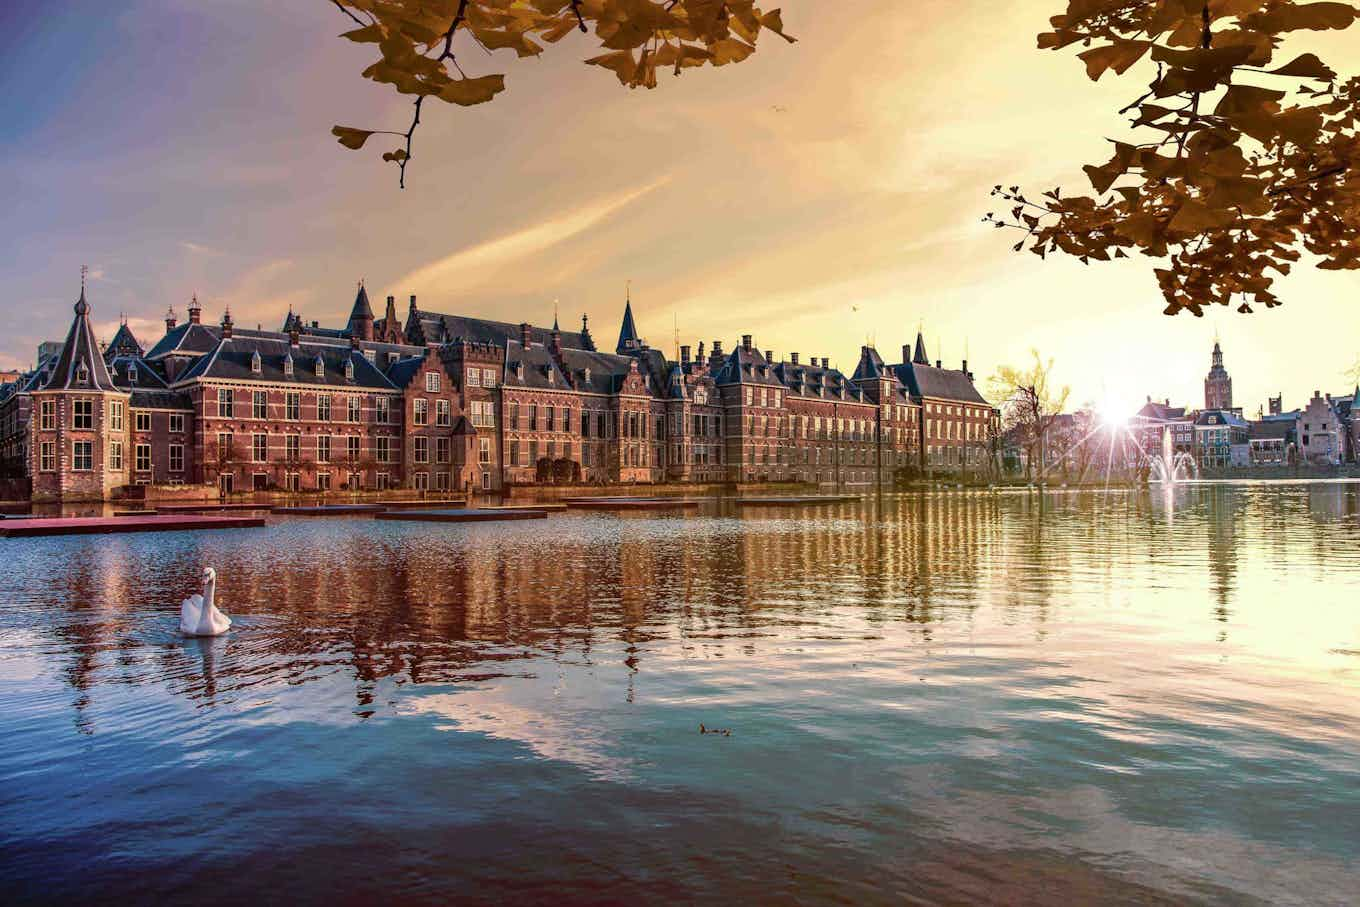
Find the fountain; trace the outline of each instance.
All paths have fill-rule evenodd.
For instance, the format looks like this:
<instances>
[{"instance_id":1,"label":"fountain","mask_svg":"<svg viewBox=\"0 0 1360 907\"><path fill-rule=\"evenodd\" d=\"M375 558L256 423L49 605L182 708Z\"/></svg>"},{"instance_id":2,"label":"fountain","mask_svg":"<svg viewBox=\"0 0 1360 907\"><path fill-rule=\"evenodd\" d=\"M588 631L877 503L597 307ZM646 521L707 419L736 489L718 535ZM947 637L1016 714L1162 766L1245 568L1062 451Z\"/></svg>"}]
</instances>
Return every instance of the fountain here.
<instances>
[{"instance_id":1,"label":"fountain","mask_svg":"<svg viewBox=\"0 0 1360 907\"><path fill-rule=\"evenodd\" d=\"M1162 442L1162 454L1150 457L1149 482L1172 484L1182 481L1199 478L1199 470L1197 462L1190 453L1174 451L1170 425L1163 427Z\"/></svg>"}]
</instances>

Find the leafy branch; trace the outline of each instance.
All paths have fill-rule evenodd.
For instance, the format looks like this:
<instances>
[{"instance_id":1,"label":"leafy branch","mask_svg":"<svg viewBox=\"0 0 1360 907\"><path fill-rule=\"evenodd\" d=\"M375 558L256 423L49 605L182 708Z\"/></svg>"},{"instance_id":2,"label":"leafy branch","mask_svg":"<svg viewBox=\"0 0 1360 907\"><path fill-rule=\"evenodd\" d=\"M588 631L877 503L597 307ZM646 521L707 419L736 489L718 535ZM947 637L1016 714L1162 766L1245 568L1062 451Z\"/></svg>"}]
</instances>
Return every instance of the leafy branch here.
<instances>
[{"instance_id":1,"label":"leafy branch","mask_svg":"<svg viewBox=\"0 0 1360 907\"><path fill-rule=\"evenodd\" d=\"M363 71L363 77L392 86L398 93L415 96L412 122L406 132L335 125L332 132L343 146L358 151L372 135L394 135L403 141L400 147L382 154L383 159L398 164L401 189L425 99L432 97L462 107L489 102L506 88L504 73L470 77L460 68L454 49L455 35L463 35L488 53L509 48L520 58L541 55L544 43L555 43L575 29L587 34L591 22L605 52L584 62L610 70L624 86L655 88L657 67L671 67L677 77L683 69L703 65L721 66L744 60L754 52L761 31L773 31L789 42L796 40L784 32L780 9L763 12L752 0L328 0L358 26L341 36L357 43L377 45L381 58Z\"/></svg>"}]
</instances>

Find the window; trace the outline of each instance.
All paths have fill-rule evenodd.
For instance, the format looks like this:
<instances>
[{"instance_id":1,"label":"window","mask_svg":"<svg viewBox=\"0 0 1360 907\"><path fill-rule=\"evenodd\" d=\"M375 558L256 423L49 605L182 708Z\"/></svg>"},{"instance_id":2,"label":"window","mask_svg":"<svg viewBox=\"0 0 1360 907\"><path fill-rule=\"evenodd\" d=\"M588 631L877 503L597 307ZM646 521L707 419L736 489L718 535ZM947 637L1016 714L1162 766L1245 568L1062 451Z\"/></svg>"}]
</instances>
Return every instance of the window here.
<instances>
[{"instance_id":1,"label":"window","mask_svg":"<svg viewBox=\"0 0 1360 907\"><path fill-rule=\"evenodd\" d=\"M352 359L345 362L345 378L352 381L354 377L354 364Z\"/></svg>"},{"instance_id":2,"label":"window","mask_svg":"<svg viewBox=\"0 0 1360 907\"><path fill-rule=\"evenodd\" d=\"M40 408L40 426L42 430L55 430L56 426L56 408L55 401L51 400L42 400Z\"/></svg>"},{"instance_id":3,"label":"window","mask_svg":"<svg viewBox=\"0 0 1360 907\"><path fill-rule=\"evenodd\" d=\"M319 378L324 378L325 374L325 368L324 361L319 354L314 361L314 375Z\"/></svg>"},{"instance_id":4,"label":"window","mask_svg":"<svg viewBox=\"0 0 1360 907\"><path fill-rule=\"evenodd\" d=\"M185 425L184 415L179 413L175 413L169 415L169 431L173 434L183 434Z\"/></svg>"},{"instance_id":5,"label":"window","mask_svg":"<svg viewBox=\"0 0 1360 907\"><path fill-rule=\"evenodd\" d=\"M509 443L508 458L507 463L510 465L518 465L520 462L519 453L520 455L520 442L517 440L511 440Z\"/></svg>"},{"instance_id":6,"label":"window","mask_svg":"<svg viewBox=\"0 0 1360 907\"><path fill-rule=\"evenodd\" d=\"M414 462L419 463L429 463L429 438L424 436L416 436L413 440L413 450Z\"/></svg>"},{"instance_id":7,"label":"window","mask_svg":"<svg viewBox=\"0 0 1360 907\"><path fill-rule=\"evenodd\" d=\"M57 467L56 460L56 443L51 441L43 441L40 446L40 470L44 472L51 472L55 471Z\"/></svg>"},{"instance_id":8,"label":"window","mask_svg":"<svg viewBox=\"0 0 1360 907\"><path fill-rule=\"evenodd\" d=\"M109 447L109 469L120 471L124 468L123 457L123 442L119 441L111 441Z\"/></svg>"},{"instance_id":9,"label":"window","mask_svg":"<svg viewBox=\"0 0 1360 907\"><path fill-rule=\"evenodd\" d=\"M429 472L416 472L413 477L413 489L420 491L426 491L429 487Z\"/></svg>"},{"instance_id":10,"label":"window","mask_svg":"<svg viewBox=\"0 0 1360 907\"><path fill-rule=\"evenodd\" d=\"M495 371L491 369L482 369L482 384L484 387L491 388L495 387L497 382L497 377Z\"/></svg>"},{"instance_id":11,"label":"window","mask_svg":"<svg viewBox=\"0 0 1360 907\"><path fill-rule=\"evenodd\" d=\"M256 374L260 374L262 370L262 362L258 351L252 352L251 365L251 371Z\"/></svg>"},{"instance_id":12,"label":"window","mask_svg":"<svg viewBox=\"0 0 1360 907\"><path fill-rule=\"evenodd\" d=\"M374 397L376 420L380 423L388 423L391 421L390 416L390 399L386 397Z\"/></svg>"},{"instance_id":13,"label":"window","mask_svg":"<svg viewBox=\"0 0 1360 907\"><path fill-rule=\"evenodd\" d=\"M263 434L252 434L252 458L253 462L265 462L267 459L267 435Z\"/></svg>"},{"instance_id":14,"label":"window","mask_svg":"<svg viewBox=\"0 0 1360 907\"><path fill-rule=\"evenodd\" d=\"M468 368L466 371L466 383L468 387L476 387L480 386L480 370L475 368Z\"/></svg>"},{"instance_id":15,"label":"window","mask_svg":"<svg viewBox=\"0 0 1360 907\"><path fill-rule=\"evenodd\" d=\"M551 432L556 430L555 412L555 407L550 405L545 408L546 430Z\"/></svg>"},{"instance_id":16,"label":"window","mask_svg":"<svg viewBox=\"0 0 1360 907\"><path fill-rule=\"evenodd\" d=\"M183 472L185 467L184 456L184 446L180 444L171 444L169 447L169 471L173 473Z\"/></svg>"},{"instance_id":17,"label":"window","mask_svg":"<svg viewBox=\"0 0 1360 907\"><path fill-rule=\"evenodd\" d=\"M425 376L425 389L427 393L439 393L441 385L440 373L436 372L427 372Z\"/></svg>"},{"instance_id":18,"label":"window","mask_svg":"<svg viewBox=\"0 0 1360 907\"><path fill-rule=\"evenodd\" d=\"M291 377L294 373L294 363L291 354L285 357L283 364L285 376Z\"/></svg>"},{"instance_id":19,"label":"window","mask_svg":"<svg viewBox=\"0 0 1360 907\"><path fill-rule=\"evenodd\" d=\"M151 432L151 414L148 412L135 412L134 419L135 430L140 433Z\"/></svg>"},{"instance_id":20,"label":"window","mask_svg":"<svg viewBox=\"0 0 1360 907\"><path fill-rule=\"evenodd\" d=\"M413 401L413 424L418 425L426 425L428 422L428 401L424 398L418 398Z\"/></svg>"},{"instance_id":21,"label":"window","mask_svg":"<svg viewBox=\"0 0 1360 907\"><path fill-rule=\"evenodd\" d=\"M83 384L87 384L89 380L89 370L85 363L81 362L77 369L77 381Z\"/></svg>"},{"instance_id":22,"label":"window","mask_svg":"<svg viewBox=\"0 0 1360 907\"><path fill-rule=\"evenodd\" d=\"M506 423L508 428L519 429L519 404L516 402L510 402L508 406Z\"/></svg>"},{"instance_id":23,"label":"window","mask_svg":"<svg viewBox=\"0 0 1360 907\"><path fill-rule=\"evenodd\" d=\"M376 437L376 457L379 462L391 462L391 437L383 436Z\"/></svg>"},{"instance_id":24,"label":"window","mask_svg":"<svg viewBox=\"0 0 1360 907\"><path fill-rule=\"evenodd\" d=\"M135 383L138 379L138 370L135 364L133 365L129 365L128 370L128 381Z\"/></svg>"},{"instance_id":25,"label":"window","mask_svg":"<svg viewBox=\"0 0 1360 907\"><path fill-rule=\"evenodd\" d=\"M355 462L359 460L361 455L361 439L356 436L346 437L347 459L351 462Z\"/></svg>"},{"instance_id":26,"label":"window","mask_svg":"<svg viewBox=\"0 0 1360 907\"><path fill-rule=\"evenodd\" d=\"M122 431L124 428L124 403L120 401L109 401L109 429L113 431Z\"/></svg>"},{"instance_id":27,"label":"window","mask_svg":"<svg viewBox=\"0 0 1360 907\"><path fill-rule=\"evenodd\" d=\"M537 430L538 426L537 405L531 403L528 407L528 430Z\"/></svg>"},{"instance_id":28,"label":"window","mask_svg":"<svg viewBox=\"0 0 1360 907\"><path fill-rule=\"evenodd\" d=\"M331 475L328 473L318 473L316 478L318 491L326 492L331 490Z\"/></svg>"},{"instance_id":29,"label":"window","mask_svg":"<svg viewBox=\"0 0 1360 907\"><path fill-rule=\"evenodd\" d=\"M93 430L93 400L85 400L75 400L73 404L72 429Z\"/></svg>"},{"instance_id":30,"label":"window","mask_svg":"<svg viewBox=\"0 0 1360 907\"><path fill-rule=\"evenodd\" d=\"M135 447L135 469L140 472L148 472L152 469L151 452L151 448L149 444L137 444Z\"/></svg>"},{"instance_id":31,"label":"window","mask_svg":"<svg viewBox=\"0 0 1360 907\"><path fill-rule=\"evenodd\" d=\"M252 418L262 420L267 418L267 394L263 391L254 391L252 398Z\"/></svg>"},{"instance_id":32,"label":"window","mask_svg":"<svg viewBox=\"0 0 1360 907\"><path fill-rule=\"evenodd\" d=\"M446 472L439 472L435 474L435 489L438 491L448 491L450 486L450 475Z\"/></svg>"},{"instance_id":33,"label":"window","mask_svg":"<svg viewBox=\"0 0 1360 907\"><path fill-rule=\"evenodd\" d=\"M227 465L233 457L233 437L232 433L217 433L217 447L216 454L218 463L222 465Z\"/></svg>"},{"instance_id":34,"label":"window","mask_svg":"<svg viewBox=\"0 0 1360 907\"><path fill-rule=\"evenodd\" d=\"M589 413L582 409L580 416L580 433L582 437L590 437L591 421Z\"/></svg>"},{"instance_id":35,"label":"window","mask_svg":"<svg viewBox=\"0 0 1360 907\"><path fill-rule=\"evenodd\" d=\"M451 459L451 439L444 437L436 438L436 460L440 463L448 463Z\"/></svg>"},{"instance_id":36,"label":"window","mask_svg":"<svg viewBox=\"0 0 1360 907\"><path fill-rule=\"evenodd\" d=\"M494 412L494 404L489 401L472 401L471 406L472 424L477 427L494 427L495 423Z\"/></svg>"},{"instance_id":37,"label":"window","mask_svg":"<svg viewBox=\"0 0 1360 907\"><path fill-rule=\"evenodd\" d=\"M295 434L290 434L285 437L285 453L287 462L296 463L300 458L300 436Z\"/></svg>"},{"instance_id":38,"label":"window","mask_svg":"<svg viewBox=\"0 0 1360 907\"><path fill-rule=\"evenodd\" d=\"M331 419L331 397L328 395L319 395L317 399L317 417L319 421L329 422Z\"/></svg>"},{"instance_id":39,"label":"window","mask_svg":"<svg viewBox=\"0 0 1360 907\"><path fill-rule=\"evenodd\" d=\"M287 473L285 481L287 491L295 493L300 492L300 475L297 473Z\"/></svg>"},{"instance_id":40,"label":"window","mask_svg":"<svg viewBox=\"0 0 1360 907\"><path fill-rule=\"evenodd\" d=\"M435 401L436 409L436 425L446 427L451 425L451 413L450 402L446 399L438 399Z\"/></svg>"},{"instance_id":41,"label":"window","mask_svg":"<svg viewBox=\"0 0 1360 907\"><path fill-rule=\"evenodd\" d=\"M331 436L327 435L319 435L317 438L317 463L326 463L330 461L331 449Z\"/></svg>"},{"instance_id":42,"label":"window","mask_svg":"<svg viewBox=\"0 0 1360 907\"><path fill-rule=\"evenodd\" d=\"M79 471L90 471L93 467L92 459L93 455L93 441L74 441L73 446L73 469Z\"/></svg>"},{"instance_id":43,"label":"window","mask_svg":"<svg viewBox=\"0 0 1360 907\"><path fill-rule=\"evenodd\" d=\"M347 421L351 423L358 423L360 420L360 399L357 397L349 397L347 400Z\"/></svg>"},{"instance_id":44,"label":"window","mask_svg":"<svg viewBox=\"0 0 1360 907\"><path fill-rule=\"evenodd\" d=\"M489 438L481 438L479 441L479 463L485 464L491 462L491 442Z\"/></svg>"},{"instance_id":45,"label":"window","mask_svg":"<svg viewBox=\"0 0 1360 907\"><path fill-rule=\"evenodd\" d=\"M218 389L218 395L217 406L219 418L233 418L233 401L232 390L228 389Z\"/></svg>"},{"instance_id":46,"label":"window","mask_svg":"<svg viewBox=\"0 0 1360 907\"><path fill-rule=\"evenodd\" d=\"M295 421L300 419L300 394L296 392L287 392L285 399L285 419Z\"/></svg>"}]
</instances>

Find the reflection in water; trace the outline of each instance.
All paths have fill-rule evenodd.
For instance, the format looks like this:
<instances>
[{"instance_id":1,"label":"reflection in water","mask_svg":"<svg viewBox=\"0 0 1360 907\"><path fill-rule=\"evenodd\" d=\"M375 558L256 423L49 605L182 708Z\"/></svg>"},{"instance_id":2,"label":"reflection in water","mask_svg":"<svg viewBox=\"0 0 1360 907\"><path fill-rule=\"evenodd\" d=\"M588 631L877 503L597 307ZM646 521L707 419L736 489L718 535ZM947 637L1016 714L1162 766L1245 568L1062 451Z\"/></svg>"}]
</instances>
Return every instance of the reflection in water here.
<instances>
[{"instance_id":1,"label":"reflection in water","mask_svg":"<svg viewBox=\"0 0 1360 907\"><path fill-rule=\"evenodd\" d=\"M264 530L6 541L0 647L0 833L0 884L30 901L191 896L226 902L266 889L309 899L516 900L666 898L894 900L1329 902L1359 882L1360 807L1355 596L1360 579L1356 485L1199 485L1124 491L924 493L802 511L759 513L718 507L690 516L563 514L541 523L463 526L348 520L282 520ZM177 607L207 562L218 567L220 603L237 623L224 638L185 640L176 633ZM208 801L189 795L205 767L220 786ZM732 738L698 735L699 722L734 729Z\"/></svg>"}]
</instances>

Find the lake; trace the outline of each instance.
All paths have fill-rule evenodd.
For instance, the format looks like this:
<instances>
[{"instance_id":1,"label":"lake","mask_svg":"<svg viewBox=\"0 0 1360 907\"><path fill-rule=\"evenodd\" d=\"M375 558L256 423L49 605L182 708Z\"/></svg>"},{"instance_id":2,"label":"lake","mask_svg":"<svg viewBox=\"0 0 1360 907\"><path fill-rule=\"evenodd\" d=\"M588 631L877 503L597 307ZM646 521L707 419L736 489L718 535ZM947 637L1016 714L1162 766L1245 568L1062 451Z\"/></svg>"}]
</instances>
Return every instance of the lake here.
<instances>
[{"instance_id":1,"label":"lake","mask_svg":"<svg viewBox=\"0 0 1360 907\"><path fill-rule=\"evenodd\" d=\"M1360 886L1360 483L1214 485L1112 491L935 491L802 509L739 511L725 503L682 515L567 513L536 521L458 525L347 518L274 518L266 529L0 540L0 881L7 904L144 901L642 903L663 901L913 903L1352 903ZM226 638L188 641L177 634L178 607L207 564L217 567L219 603L236 621Z\"/></svg>"}]
</instances>

